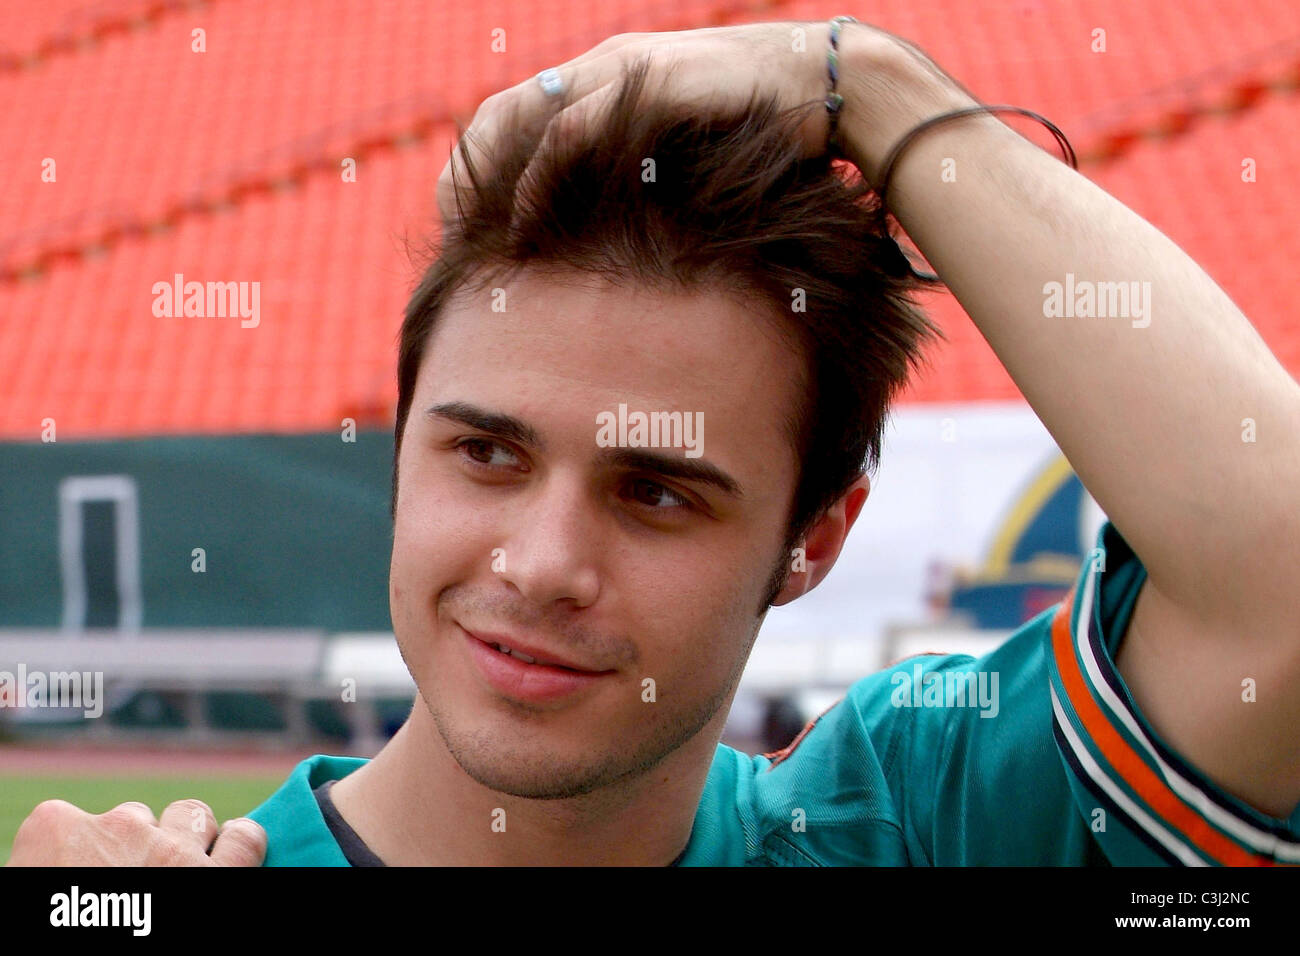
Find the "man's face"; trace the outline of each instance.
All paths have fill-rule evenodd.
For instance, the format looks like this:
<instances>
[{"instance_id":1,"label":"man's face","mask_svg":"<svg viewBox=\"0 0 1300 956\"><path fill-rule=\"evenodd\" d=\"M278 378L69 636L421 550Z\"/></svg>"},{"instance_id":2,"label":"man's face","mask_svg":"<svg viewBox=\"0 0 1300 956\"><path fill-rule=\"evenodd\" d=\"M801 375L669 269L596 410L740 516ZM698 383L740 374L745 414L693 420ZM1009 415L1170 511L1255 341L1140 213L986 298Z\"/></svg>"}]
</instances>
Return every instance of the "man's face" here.
<instances>
[{"instance_id":1,"label":"man's face","mask_svg":"<svg viewBox=\"0 0 1300 956\"><path fill-rule=\"evenodd\" d=\"M423 357L400 452L390 596L396 638L423 700L459 766L483 785L519 796L553 798L578 795L647 770L708 727L721 727L761 619L756 615L782 546L797 470L785 427L800 388L800 360L769 320L721 294L668 295L607 285L589 277L564 280L527 273L504 287L505 311L494 311L492 292L454 298L444 310ZM652 435L635 433L636 413L678 412L703 432ZM525 662L491 647L495 643L531 649L533 658L561 660L587 674ZM619 406L629 427L619 436Z\"/></svg>"}]
</instances>

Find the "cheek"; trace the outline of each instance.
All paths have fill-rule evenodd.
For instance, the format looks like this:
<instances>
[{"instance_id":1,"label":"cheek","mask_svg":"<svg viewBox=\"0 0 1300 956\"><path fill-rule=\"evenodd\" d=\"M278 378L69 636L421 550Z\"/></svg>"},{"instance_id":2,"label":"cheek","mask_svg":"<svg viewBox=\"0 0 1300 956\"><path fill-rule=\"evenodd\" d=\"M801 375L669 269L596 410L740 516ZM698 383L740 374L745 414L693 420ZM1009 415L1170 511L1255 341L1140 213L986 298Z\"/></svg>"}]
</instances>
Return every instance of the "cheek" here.
<instances>
[{"instance_id":1,"label":"cheek","mask_svg":"<svg viewBox=\"0 0 1300 956\"><path fill-rule=\"evenodd\" d=\"M649 601L641 606L642 620L654 622L651 626L658 639L654 641L653 665L665 675L672 674L679 683L694 687L715 686L730 676L744 657L756 618L751 612L760 595L744 577L744 572L728 562L709 562L690 571L660 578L662 585L653 592L642 596Z\"/></svg>"},{"instance_id":2,"label":"cheek","mask_svg":"<svg viewBox=\"0 0 1300 956\"><path fill-rule=\"evenodd\" d=\"M426 625L434 610L434 601L440 591L462 579L469 552L468 544L456 538L453 514L450 509L431 508L424 504L412 504L421 500L414 495L399 504L395 518L389 578L390 607L395 627L404 622Z\"/></svg>"},{"instance_id":3,"label":"cheek","mask_svg":"<svg viewBox=\"0 0 1300 956\"><path fill-rule=\"evenodd\" d=\"M436 471L433 463L415 459L403 463L394 520L394 539L391 572L396 580L409 584L419 581L428 581L467 553L474 530L476 514L456 498L454 481Z\"/></svg>"},{"instance_id":4,"label":"cheek","mask_svg":"<svg viewBox=\"0 0 1300 956\"><path fill-rule=\"evenodd\" d=\"M404 525L400 520L395 525L390 574L390 596L393 601L417 601L431 598L437 591L463 578L470 548L468 544L451 533L452 529L437 522L409 522Z\"/></svg>"}]
</instances>

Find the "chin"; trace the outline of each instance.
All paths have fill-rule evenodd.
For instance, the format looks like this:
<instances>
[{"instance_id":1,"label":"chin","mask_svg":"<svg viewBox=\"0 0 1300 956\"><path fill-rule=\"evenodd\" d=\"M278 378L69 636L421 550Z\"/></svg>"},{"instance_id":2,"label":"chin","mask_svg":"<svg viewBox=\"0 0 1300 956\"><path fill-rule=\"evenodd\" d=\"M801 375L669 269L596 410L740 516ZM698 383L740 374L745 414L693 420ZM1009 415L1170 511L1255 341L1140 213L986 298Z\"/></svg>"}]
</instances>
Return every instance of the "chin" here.
<instances>
[{"instance_id":1,"label":"chin","mask_svg":"<svg viewBox=\"0 0 1300 956\"><path fill-rule=\"evenodd\" d=\"M515 744L504 744L501 733L489 730L460 734L450 727L445 727L435 714L439 729L450 753L464 772L478 783L492 790L515 797L543 800L556 800L581 796L613 784L638 769L624 764L627 755L606 754L603 758L593 751L571 757L558 756L542 743L535 749L522 750Z\"/></svg>"}]
</instances>

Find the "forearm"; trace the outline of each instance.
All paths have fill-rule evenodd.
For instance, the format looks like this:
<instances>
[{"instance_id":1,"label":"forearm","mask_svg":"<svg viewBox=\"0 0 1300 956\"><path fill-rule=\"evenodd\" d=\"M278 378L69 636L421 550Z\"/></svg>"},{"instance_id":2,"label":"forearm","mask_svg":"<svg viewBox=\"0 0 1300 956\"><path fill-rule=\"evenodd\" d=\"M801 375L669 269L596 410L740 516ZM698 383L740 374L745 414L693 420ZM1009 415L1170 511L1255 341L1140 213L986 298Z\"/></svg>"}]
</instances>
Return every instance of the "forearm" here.
<instances>
[{"instance_id":1,"label":"forearm","mask_svg":"<svg viewBox=\"0 0 1300 956\"><path fill-rule=\"evenodd\" d=\"M1283 566L1293 576L1300 524L1300 390L1229 298L1183 251L1145 220L1063 163L991 117L954 120L920 134L896 166L887 196L890 208L978 327L1088 488L1138 551L1159 589L1186 607L1224 613L1224 569L1232 568L1237 603L1278 602ZM847 85L842 130L851 155L875 178L882 155L902 133L927 117L972 102L911 57L895 57L883 74L877 49L858 54L848 40L842 74ZM1108 302L1093 300L1094 317L1083 317L1066 296L1081 283L1125 283L1136 295L1123 315L1104 316ZM1243 442L1244 419L1253 419L1257 440ZM1060 283L1061 295L1051 302L1047 284ZM885 104L853 109L870 96ZM1059 302L1066 314L1045 315Z\"/></svg>"}]
</instances>

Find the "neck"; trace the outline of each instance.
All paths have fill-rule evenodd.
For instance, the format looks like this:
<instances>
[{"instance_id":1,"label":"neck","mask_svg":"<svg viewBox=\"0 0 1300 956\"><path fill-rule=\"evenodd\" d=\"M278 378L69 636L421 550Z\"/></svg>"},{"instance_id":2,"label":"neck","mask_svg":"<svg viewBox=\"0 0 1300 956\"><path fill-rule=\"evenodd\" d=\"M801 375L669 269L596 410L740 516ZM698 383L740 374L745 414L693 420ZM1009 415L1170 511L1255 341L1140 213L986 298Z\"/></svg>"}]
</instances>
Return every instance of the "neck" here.
<instances>
[{"instance_id":1,"label":"neck","mask_svg":"<svg viewBox=\"0 0 1300 956\"><path fill-rule=\"evenodd\" d=\"M729 708L725 706L700 733L643 774L577 797L549 801L516 797L487 788L466 774L452 755L418 694L410 719L372 761L339 782L330 790L337 808L363 841L388 865L482 865L505 866L565 865L666 866L687 846L696 811Z\"/></svg>"}]
</instances>

